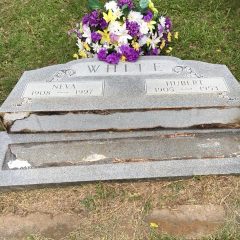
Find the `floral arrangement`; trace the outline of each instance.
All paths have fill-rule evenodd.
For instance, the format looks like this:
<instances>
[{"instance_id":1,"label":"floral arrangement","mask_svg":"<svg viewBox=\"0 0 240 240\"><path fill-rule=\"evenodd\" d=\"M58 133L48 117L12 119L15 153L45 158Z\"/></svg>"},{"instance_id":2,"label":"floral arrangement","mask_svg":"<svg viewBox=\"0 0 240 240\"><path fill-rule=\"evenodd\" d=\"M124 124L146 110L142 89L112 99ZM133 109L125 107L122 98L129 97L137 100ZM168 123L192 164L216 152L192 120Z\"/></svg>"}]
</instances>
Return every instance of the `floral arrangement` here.
<instances>
[{"instance_id":1,"label":"floral arrangement","mask_svg":"<svg viewBox=\"0 0 240 240\"><path fill-rule=\"evenodd\" d=\"M99 60L112 64L117 64L120 60L123 61L135 62L141 55L158 55L164 51L169 54L173 48L168 46L173 37L178 38L178 33L172 34L172 23L169 17L161 16L151 0L140 0L138 6L131 0L114 0L106 2L104 6L99 0L89 0L89 6L91 12L83 16L82 20L77 26L77 28L70 31L70 33L74 33L77 38L78 53L74 54L75 59L97 56Z\"/></svg>"}]
</instances>

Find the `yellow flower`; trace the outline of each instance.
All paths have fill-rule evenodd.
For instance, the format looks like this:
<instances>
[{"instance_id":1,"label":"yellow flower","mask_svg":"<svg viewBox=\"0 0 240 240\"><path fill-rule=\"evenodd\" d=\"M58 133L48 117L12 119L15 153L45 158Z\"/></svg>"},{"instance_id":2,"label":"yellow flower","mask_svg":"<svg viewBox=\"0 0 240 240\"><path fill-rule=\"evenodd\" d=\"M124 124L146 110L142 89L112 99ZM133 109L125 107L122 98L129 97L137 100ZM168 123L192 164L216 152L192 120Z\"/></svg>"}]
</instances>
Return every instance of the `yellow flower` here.
<instances>
[{"instance_id":1,"label":"yellow flower","mask_svg":"<svg viewBox=\"0 0 240 240\"><path fill-rule=\"evenodd\" d=\"M150 224L151 229L152 228L158 228L158 225L156 223L152 222Z\"/></svg>"},{"instance_id":2,"label":"yellow flower","mask_svg":"<svg viewBox=\"0 0 240 240\"><path fill-rule=\"evenodd\" d=\"M160 46L160 49L163 49L166 45L166 44L165 40L162 40L162 42Z\"/></svg>"},{"instance_id":3,"label":"yellow flower","mask_svg":"<svg viewBox=\"0 0 240 240\"><path fill-rule=\"evenodd\" d=\"M107 23L112 22L110 21L114 21L118 18L113 14L112 10L109 10L108 13L109 14L107 14L103 12L103 17Z\"/></svg>"},{"instance_id":4,"label":"yellow flower","mask_svg":"<svg viewBox=\"0 0 240 240\"><path fill-rule=\"evenodd\" d=\"M104 31L100 31L99 29L98 33L100 33L102 37L101 40L101 44L104 44L105 42L110 43L110 35L108 31L108 30L105 29Z\"/></svg>"},{"instance_id":5,"label":"yellow flower","mask_svg":"<svg viewBox=\"0 0 240 240\"><path fill-rule=\"evenodd\" d=\"M177 39L179 38L179 32L175 32L174 34L174 38Z\"/></svg>"},{"instance_id":6,"label":"yellow flower","mask_svg":"<svg viewBox=\"0 0 240 240\"><path fill-rule=\"evenodd\" d=\"M154 13L155 14L159 13L158 12L158 11L155 7L153 2L150 0L149 1L149 7Z\"/></svg>"},{"instance_id":7,"label":"yellow flower","mask_svg":"<svg viewBox=\"0 0 240 240\"><path fill-rule=\"evenodd\" d=\"M78 54L74 53L76 54L73 54L73 58L79 59L79 58Z\"/></svg>"},{"instance_id":8,"label":"yellow flower","mask_svg":"<svg viewBox=\"0 0 240 240\"><path fill-rule=\"evenodd\" d=\"M79 56L83 58L87 58L87 54L85 50L81 50L80 52L79 50Z\"/></svg>"},{"instance_id":9,"label":"yellow flower","mask_svg":"<svg viewBox=\"0 0 240 240\"><path fill-rule=\"evenodd\" d=\"M171 42L172 38L172 35L170 31L167 36L168 41Z\"/></svg>"},{"instance_id":10,"label":"yellow flower","mask_svg":"<svg viewBox=\"0 0 240 240\"><path fill-rule=\"evenodd\" d=\"M221 49L217 49L216 52L221 52Z\"/></svg>"},{"instance_id":11,"label":"yellow flower","mask_svg":"<svg viewBox=\"0 0 240 240\"><path fill-rule=\"evenodd\" d=\"M81 21L80 26L79 30L81 34L82 32L83 34L83 25Z\"/></svg>"},{"instance_id":12,"label":"yellow flower","mask_svg":"<svg viewBox=\"0 0 240 240\"><path fill-rule=\"evenodd\" d=\"M151 43L151 39L149 37L146 42L147 46L149 47Z\"/></svg>"},{"instance_id":13,"label":"yellow flower","mask_svg":"<svg viewBox=\"0 0 240 240\"><path fill-rule=\"evenodd\" d=\"M150 29L151 33L155 28L156 21L151 21L147 23L148 27Z\"/></svg>"},{"instance_id":14,"label":"yellow flower","mask_svg":"<svg viewBox=\"0 0 240 240\"><path fill-rule=\"evenodd\" d=\"M91 50L88 44L88 43L85 42L83 45L86 50L89 51Z\"/></svg>"},{"instance_id":15,"label":"yellow flower","mask_svg":"<svg viewBox=\"0 0 240 240\"><path fill-rule=\"evenodd\" d=\"M122 54L121 61L124 62L126 61L126 57L123 55Z\"/></svg>"},{"instance_id":16,"label":"yellow flower","mask_svg":"<svg viewBox=\"0 0 240 240\"><path fill-rule=\"evenodd\" d=\"M169 47L167 51L166 49L166 53L170 54L168 53L172 52L173 48L171 47Z\"/></svg>"},{"instance_id":17,"label":"yellow flower","mask_svg":"<svg viewBox=\"0 0 240 240\"><path fill-rule=\"evenodd\" d=\"M139 43L133 41L132 44L132 45L135 50L139 50L140 46Z\"/></svg>"}]
</instances>

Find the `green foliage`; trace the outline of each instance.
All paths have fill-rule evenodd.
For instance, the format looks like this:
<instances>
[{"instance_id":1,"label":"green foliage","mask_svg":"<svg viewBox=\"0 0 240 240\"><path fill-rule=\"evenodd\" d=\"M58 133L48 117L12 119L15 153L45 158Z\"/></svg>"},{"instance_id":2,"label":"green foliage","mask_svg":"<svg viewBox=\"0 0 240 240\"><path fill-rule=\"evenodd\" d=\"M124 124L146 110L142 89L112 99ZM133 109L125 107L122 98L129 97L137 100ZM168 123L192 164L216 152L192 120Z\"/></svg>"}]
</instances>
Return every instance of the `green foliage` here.
<instances>
[{"instance_id":1,"label":"green foliage","mask_svg":"<svg viewBox=\"0 0 240 240\"><path fill-rule=\"evenodd\" d=\"M67 31L75 26L75 25L87 11L87 0L62 0L54 1L50 0L40 1L36 0L26 1L13 0L11 1L0 1L0 104L4 101L24 71L38 68L50 65L62 63L72 60L72 55L76 52L75 41L67 36ZM174 31L179 31L179 39L174 45L172 55L184 59L198 60L222 64L226 64L230 69L236 78L240 80L240 53L237 51L240 47L239 43L240 25L239 11L240 7L240 0L234 0L229 1L219 0L204 1L194 0L183 0L159 1L155 0L154 3L160 14L168 15L172 18Z\"/></svg>"},{"instance_id":2,"label":"green foliage","mask_svg":"<svg viewBox=\"0 0 240 240\"><path fill-rule=\"evenodd\" d=\"M122 10L124 15L127 16L129 14L130 10L127 4L125 4L124 6L123 4Z\"/></svg>"},{"instance_id":3,"label":"green foliage","mask_svg":"<svg viewBox=\"0 0 240 240\"><path fill-rule=\"evenodd\" d=\"M89 9L93 10L102 9L103 7L103 5L100 1L96 0L88 0L88 5Z\"/></svg>"},{"instance_id":4,"label":"green foliage","mask_svg":"<svg viewBox=\"0 0 240 240\"><path fill-rule=\"evenodd\" d=\"M96 209L96 207L95 200L93 196L88 196L86 197L79 202L87 209L87 210L92 211Z\"/></svg>"},{"instance_id":5,"label":"green foliage","mask_svg":"<svg viewBox=\"0 0 240 240\"><path fill-rule=\"evenodd\" d=\"M149 0L140 0L139 3L141 9L144 10L147 8L148 8L149 2Z\"/></svg>"}]
</instances>

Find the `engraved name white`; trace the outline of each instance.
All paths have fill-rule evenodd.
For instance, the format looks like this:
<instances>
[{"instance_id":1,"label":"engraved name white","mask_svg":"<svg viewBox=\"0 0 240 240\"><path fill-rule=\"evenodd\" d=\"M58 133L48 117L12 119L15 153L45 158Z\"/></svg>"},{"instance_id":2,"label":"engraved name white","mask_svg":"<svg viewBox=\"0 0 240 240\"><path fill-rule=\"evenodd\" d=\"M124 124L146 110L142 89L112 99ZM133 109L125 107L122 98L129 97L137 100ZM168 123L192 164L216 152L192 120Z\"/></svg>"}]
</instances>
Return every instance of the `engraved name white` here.
<instances>
[{"instance_id":1,"label":"engraved name white","mask_svg":"<svg viewBox=\"0 0 240 240\"><path fill-rule=\"evenodd\" d=\"M71 68L71 70L75 71L75 73L72 77L83 76L103 76L112 75L110 76L119 75L137 75L160 74L173 73L173 68L176 67L176 63L174 61L160 60L153 60L149 61L144 60L140 60L134 63L125 63L121 62L117 65L109 64L102 62L89 62L83 63L85 62L75 64Z\"/></svg>"},{"instance_id":2,"label":"engraved name white","mask_svg":"<svg viewBox=\"0 0 240 240\"><path fill-rule=\"evenodd\" d=\"M36 98L69 97L76 97L97 96L102 96L103 94L103 81L88 81L84 82L72 82L42 83L29 83L26 87L22 97L25 98Z\"/></svg>"},{"instance_id":3,"label":"engraved name white","mask_svg":"<svg viewBox=\"0 0 240 240\"><path fill-rule=\"evenodd\" d=\"M225 82L224 78L218 77L214 77L216 78L189 78L183 79L185 78L171 79L146 79L146 84L145 86L147 95L152 95L171 94L202 93L213 93L224 92L229 91L229 90Z\"/></svg>"}]
</instances>

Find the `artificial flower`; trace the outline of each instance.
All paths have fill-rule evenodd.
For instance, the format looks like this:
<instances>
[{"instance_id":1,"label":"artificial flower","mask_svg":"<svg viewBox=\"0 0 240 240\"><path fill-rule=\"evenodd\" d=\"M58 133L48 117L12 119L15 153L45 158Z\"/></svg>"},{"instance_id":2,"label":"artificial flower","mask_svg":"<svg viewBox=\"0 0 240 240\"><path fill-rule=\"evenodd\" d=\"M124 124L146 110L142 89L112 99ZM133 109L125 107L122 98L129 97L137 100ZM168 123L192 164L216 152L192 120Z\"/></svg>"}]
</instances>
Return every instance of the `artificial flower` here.
<instances>
[{"instance_id":1,"label":"artificial flower","mask_svg":"<svg viewBox=\"0 0 240 240\"><path fill-rule=\"evenodd\" d=\"M130 13L128 15L127 19L130 21L136 22L140 24L141 24L141 23L143 19L143 15L139 12L134 11L130 11Z\"/></svg>"},{"instance_id":2,"label":"artificial flower","mask_svg":"<svg viewBox=\"0 0 240 240\"><path fill-rule=\"evenodd\" d=\"M114 21L118 18L113 14L112 10L109 10L107 14L104 12L103 13L103 19L108 23L112 21Z\"/></svg>"},{"instance_id":3,"label":"artificial flower","mask_svg":"<svg viewBox=\"0 0 240 240\"><path fill-rule=\"evenodd\" d=\"M173 48L171 47L169 47L166 51L166 53L170 54L168 53L172 52Z\"/></svg>"},{"instance_id":4,"label":"artificial flower","mask_svg":"<svg viewBox=\"0 0 240 240\"><path fill-rule=\"evenodd\" d=\"M179 38L179 32L175 32L174 34L174 38L177 39Z\"/></svg>"},{"instance_id":5,"label":"artificial flower","mask_svg":"<svg viewBox=\"0 0 240 240\"><path fill-rule=\"evenodd\" d=\"M172 22L169 17L161 16L156 9L152 0L148 0L148 8L141 12L136 9L132 0L111 0L106 2L103 9L98 9L84 15L82 19L75 29L70 30L68 34L74 34L77 39L78 54L73 55L75 59L90 57L97 55L98 59L106 62L110 64L117 64L120 60L123 61L135 62L141 55L159 55L164 48L166 53L170 53L173 49L169 45L173 38L178 40L178 32L172 33Z\"/></svg>"},{"instance_id":6,"label":"artificial flower","mask_svg":"<svg viewBox=\"0 0 240 240\"><path fill-rule=\"evenodd\" d=\"M91 37L91 30L89 26L85 25L83 25L83 32L82 36L87 39L84 41L89 44L91 44L92 40Z\"/></svg>"},{"instance_id":7,"label":"artificial flower","mask_svg":"<svg viewBox=\"0 0 240 240\"><path fill-rule=\"evenodd\" d=\"M149 1L149 7L156 15L158 12L158 11L155 7L153 2L150 0Z\"/></svg>"},{"instance_id":8,"label":"artificial flower","mask_svg":"<svg viewBox=\"0 0 240 240\"><path fill-rule=\"evenodd\" d=\"M129 9L131 9L135 6L134 5L132 0L118 0L118 6L120 7L124 7L122 6L127 5Z\"/></svg>"},{"instance_id":9,"label":"artificial flower","mask_svg":"<svg viewBox=\"0 0 240 240\"><path fill-rule=\"evenodd\" d=\"M156 21L149 21L147 24L148 27L151 32L155 29L155 27Z\"/></svg>"},{"instance_id":10,"label":"artificial flower","mask_svg":"<svg viewBox=\"0 0 240 240\"><path fill-rule=\"evenodd\" d=\"M108 10L112 10L114 12L117 10L118 6L117 2L115 1L110 1L105 4L105 9Z\"/></svg>"},{"instance_id":11,"label":"artificial flower","mask_svg":"<svg viewBox=\"0 0 240 240\"><path fill-rule=\"evenodd\" d=\"M110 35L108 30L100 31L99 29L98 33L102 36L101 41L102 44L106 43L110 43Z\"/></svg>"}]
</instances>

